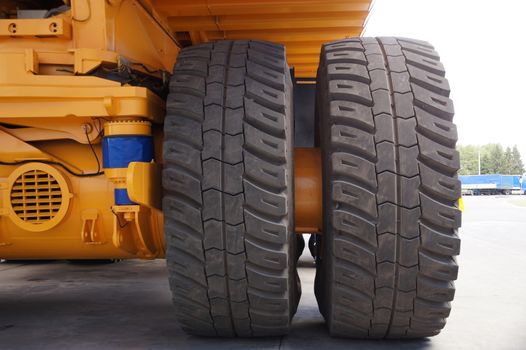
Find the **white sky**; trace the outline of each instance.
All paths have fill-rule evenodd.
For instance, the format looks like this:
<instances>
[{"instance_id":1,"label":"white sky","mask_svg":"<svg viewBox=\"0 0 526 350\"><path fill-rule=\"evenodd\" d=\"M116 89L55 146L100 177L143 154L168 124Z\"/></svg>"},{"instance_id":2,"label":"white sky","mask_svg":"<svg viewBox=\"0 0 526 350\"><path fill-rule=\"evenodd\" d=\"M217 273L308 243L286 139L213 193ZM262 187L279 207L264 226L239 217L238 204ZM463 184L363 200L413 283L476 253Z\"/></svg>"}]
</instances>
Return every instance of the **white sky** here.
<instances>
[{"instance_id":1,"label":"white sky","mask_svg":"<svg viewBox=\"0 0 526 350\"><path fill-rule=\"evenodd\" d=\"M459 132L459 144L471 144L500 143L506 146L518 145L523 158L526 162L526 1L516 0L376 0L365 31L364 36L403 36L426 40L433 44L441 56L452 91L451 96L454 102L456 114L455 119Z\"/></svg>"}]
</instances>

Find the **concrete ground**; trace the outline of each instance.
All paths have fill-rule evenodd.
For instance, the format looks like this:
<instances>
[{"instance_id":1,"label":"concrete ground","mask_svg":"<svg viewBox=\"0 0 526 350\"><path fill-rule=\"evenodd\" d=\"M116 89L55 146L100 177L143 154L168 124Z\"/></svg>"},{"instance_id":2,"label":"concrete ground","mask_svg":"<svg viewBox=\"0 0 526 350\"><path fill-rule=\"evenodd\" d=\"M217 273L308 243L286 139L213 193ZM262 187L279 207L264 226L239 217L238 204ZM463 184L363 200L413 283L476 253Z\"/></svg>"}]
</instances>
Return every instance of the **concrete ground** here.
<instances>
[{"instance_id":1,"label":"concrete ground","mask_svg":"<svg viewBox=\"0 0 526 350\"><path fill-rule=\"evenodd\" d=\"M308 256L303 256L299 270L302 281L303 294L297 315L295 316L292 333L287 337L251 340L207 339L187 336L178 327L173 315L164 261L128 261L110 265L95 266L70 264L65 262L0 263L0 349L163 349L361 349L500 349L526 349L526 196L512 198L500 197L465 197L465 213L461 230L462 252L459 261L461 267L452 314L444 331L434 338L416 341L358 341L329 338L318 310L313 293L314 268Z\"/></svg>"}]
</instances>

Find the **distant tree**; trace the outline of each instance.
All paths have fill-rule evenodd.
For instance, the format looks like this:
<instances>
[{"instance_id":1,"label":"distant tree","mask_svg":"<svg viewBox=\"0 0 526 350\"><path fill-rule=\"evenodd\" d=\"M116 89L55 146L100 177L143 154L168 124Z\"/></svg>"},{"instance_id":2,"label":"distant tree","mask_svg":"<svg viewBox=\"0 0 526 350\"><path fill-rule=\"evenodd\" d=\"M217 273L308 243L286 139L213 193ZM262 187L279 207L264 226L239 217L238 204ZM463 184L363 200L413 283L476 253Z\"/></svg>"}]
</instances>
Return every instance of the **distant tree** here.
<instances>
[{"instance_id":1,"label":"distant tree","mask_svg":"<svg viewBox=\"0 0 526 350\"><path fill-rule=\"evenodd\" d=\"M504 159L504 152L503 147L499 144L487 144L482 147L481 151L482 155L481 164L481 174L496 174L500 173L503 169Z\"/></svg>"},{"instance_id":2,"label":"distant tree","mask_svg":"<svg viewBox=\"0 0 526 350\"><path fill-rule=\"evenodd\" d=\"M512 152L510 147L508 146L505 151L501 166L500 173L499 171L500 174L509 175L513 174L514 161L513 158Z\"/></svg>"},{"instance_id":3,"label":"distant tree","mask_svg":"<svg viewBox=\"0 0 526 350\"><path fill-rule=\"evenodd\" d=\"M511 170L510 168L511 173L517 175L517 174L521 174L522 175L525 171L524 165L519 151L517 145L515 145L511 153Z\"/></svg>"},{"instance_id":4,"label":"distant tree","mask_svg":"<svg viewBox=\"0 0 526 350\"><path fill-rule=\"evenodd\" d=\"M521 155L516 145L513 148L507 147L505 151L501 144L487 144L482 146L468 145L462 145L456 146L460 156L461 168L459 172L460 175L469 175L478 174L478 163L479 151L481 158L481 174L497 174L514 175L523 174L525 170Z\"/></svg>"},{"instance_id":5,"label":"distant tree","mask_svg":"<svg viewBox=\"0 0 526 350\"><path fill-rule=\"evenodd\" d=\"M478 157L479 147L472 145L464 145L466 146L459 145L458 150L460 155L460 159L461 167L459 173L461 175L469 175L478 174Z\"/></svg>"},{"instance_id":6,"label":"distant tree","mask_svg":"<svg viewBox=\"0 0 526 350\"><path fill-rule=\"evenodd\" d=\"M488 174L493 173L495 169L494 166L491 161L488 153L486 153L481 156L481 174Z\"/></svg>"}]
</instances>

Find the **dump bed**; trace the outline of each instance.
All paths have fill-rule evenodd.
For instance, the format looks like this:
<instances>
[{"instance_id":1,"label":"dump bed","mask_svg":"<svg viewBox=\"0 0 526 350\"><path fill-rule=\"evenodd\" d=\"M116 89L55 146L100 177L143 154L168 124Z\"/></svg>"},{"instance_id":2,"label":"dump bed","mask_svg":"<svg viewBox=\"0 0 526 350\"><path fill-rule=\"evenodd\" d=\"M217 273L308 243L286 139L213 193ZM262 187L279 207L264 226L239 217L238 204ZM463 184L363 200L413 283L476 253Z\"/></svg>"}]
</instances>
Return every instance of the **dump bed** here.
<instances>
[{"instance_id":1,"label":"dump bed","mask_svg":"<svg viewBox=\"0 0 526 350\"><path fill-rule=\"evenodd\" d=\"M297 77L315 77L318 64L320 47L322 43L342 38L358 36L362 33L371 5L371 0L207 0L150 0L149 6L154 9L180 41L184 43L192 42L193 44L220 39L260 39L286 44L289 65L294 68Z\"/></svg>"},{"instance_id":2,"label":"dump bed","mask_svg":"<svg viewBox=\"0 0 526 350\"><path fill-rule=\"evenodd\" d=\"M70 50L78 48L114 51L127 58L146 65L155 70L159 68L168 69L176 58L178 50L173 41L181 48L210 41L229 39L236 40L244 39L272 41L286 45L288 65L294 68L295 77L311 78L316 76L321 44L335 40L360 36L363 31L373 0L111 0L2 0L0 4L0 48L31 48L41 57L48 55L50 51ZM71 13L62 13L71 6ZM33 40L36 38L46 38L46 40ZM39 17L40 21L30 21ZM53 63L58 63L56 59L52 59ZM47 64L51 59L45 58Z\"/></svg>"}]
</instances>

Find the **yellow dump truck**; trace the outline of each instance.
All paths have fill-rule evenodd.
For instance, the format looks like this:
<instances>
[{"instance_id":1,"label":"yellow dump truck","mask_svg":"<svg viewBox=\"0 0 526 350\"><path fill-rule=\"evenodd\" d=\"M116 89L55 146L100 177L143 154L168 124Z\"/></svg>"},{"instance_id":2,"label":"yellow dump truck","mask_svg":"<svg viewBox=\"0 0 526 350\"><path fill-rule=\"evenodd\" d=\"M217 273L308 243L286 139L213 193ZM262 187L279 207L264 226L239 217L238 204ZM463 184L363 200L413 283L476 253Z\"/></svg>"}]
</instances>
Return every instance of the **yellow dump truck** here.
<instances>
[{"instance_id":1,"label":"yellow dump truck","mask_svg":"<svg viewBox=\"0 0 526 350\"><path fill-rule=\"evenodd\" d=\"M449 86L438 54L428 42L396 37L360 38L370 10L371 0L45 0L7 0L0 2L0 258L8 260L39 259L97 260L166 258L174 304L174 315L188 334L249 337L287 334L302 292L295 264L304 247L302 234L312 234L309 246L316 260L315 294L331 335L359 338L411 338L437 335L444 326L453 299L460 243L457 232L460 225L457 138Z\"/></svg>"}]
</instances>

